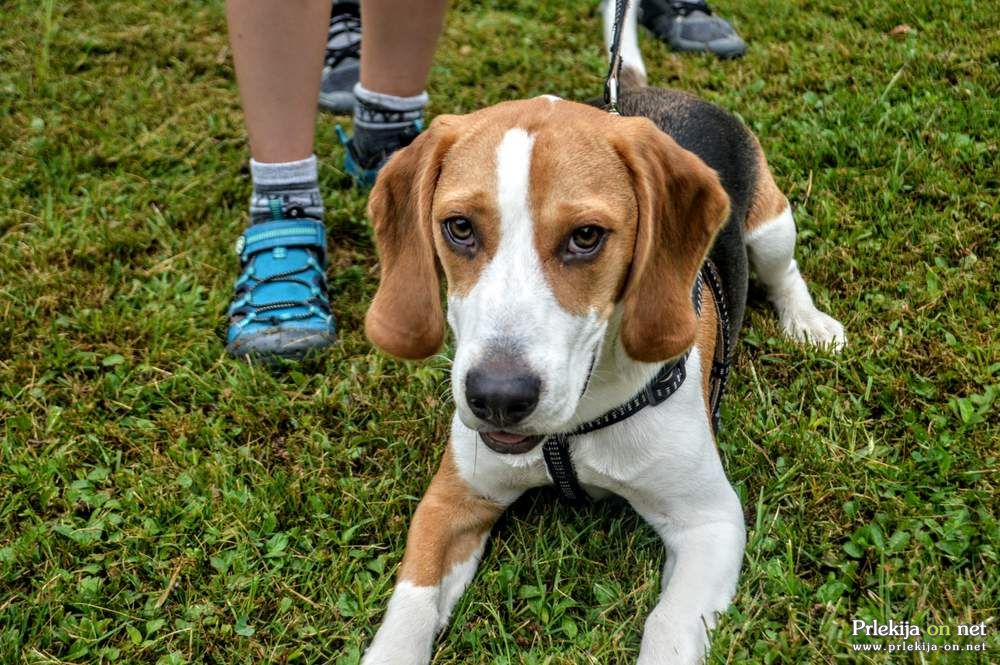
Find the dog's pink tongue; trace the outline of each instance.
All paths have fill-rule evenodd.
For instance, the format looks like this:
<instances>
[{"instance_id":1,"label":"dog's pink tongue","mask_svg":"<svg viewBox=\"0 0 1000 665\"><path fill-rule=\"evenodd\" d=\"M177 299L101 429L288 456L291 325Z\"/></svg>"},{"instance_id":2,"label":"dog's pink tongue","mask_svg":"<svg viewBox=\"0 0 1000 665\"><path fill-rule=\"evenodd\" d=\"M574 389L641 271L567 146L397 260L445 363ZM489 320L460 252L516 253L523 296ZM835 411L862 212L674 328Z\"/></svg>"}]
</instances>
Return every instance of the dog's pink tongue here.
<instances>
[{"instance_id":1,"label":"dog's pink tongue","mask_svg":"<svg viewBox=\"0 0 1000 665\"><path fill-rule=\"evenodd\" d=\"M527 435L521 435L500 431L495 431L493 432L489 432L489 436L493 439L503 444L512 445L520 443L526 439Z\"/></svg>"}]
</instances>

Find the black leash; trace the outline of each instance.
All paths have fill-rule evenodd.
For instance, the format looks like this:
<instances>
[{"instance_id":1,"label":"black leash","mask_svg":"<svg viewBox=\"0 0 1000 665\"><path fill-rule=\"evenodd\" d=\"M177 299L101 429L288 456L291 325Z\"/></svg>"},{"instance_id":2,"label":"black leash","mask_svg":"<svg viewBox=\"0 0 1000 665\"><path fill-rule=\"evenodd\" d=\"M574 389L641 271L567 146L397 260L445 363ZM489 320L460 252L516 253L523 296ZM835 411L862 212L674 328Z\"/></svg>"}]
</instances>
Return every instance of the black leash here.
<instances>
[{"instance_id":1,"label":"black leash","mask_svg":"<svg viewBox=\"0 0 1000 665\"><path fill-rule=\"evenodd\" d=\"M650 383L628 401L593 420L584 423L572 431L548 436L542 443L542 452L549 474L561 496L570 503L579 505L587 502L589 497L580 485L573 466L569 444L571 437L593 432L621 422L644 408L661 404L678 390L686 378L687 353L680 358L664 365ZM717 336L710 379L710 398L713 432L717 432L721 413L721 400L729 370L731 345L729 337L729 317L718 272L710 260L706 260L696 279L692 294L692 299L697 315L701 317L701 298L703 285L707 283L714 297L717 316Z\"/></svg>"},{"instance_id":2,"label":"black leash","mask_svg":"<svg viewBox=\"0 0 1000 665\"><path fill-rule=\"evenodd\" d=\"M621 49L621 39L622 25L631 0L615 0L615 13L609 66L604 89L604 100L610 113L618 115L619 79L622 65L620 47Z\"/></svg>"}]
</instances>

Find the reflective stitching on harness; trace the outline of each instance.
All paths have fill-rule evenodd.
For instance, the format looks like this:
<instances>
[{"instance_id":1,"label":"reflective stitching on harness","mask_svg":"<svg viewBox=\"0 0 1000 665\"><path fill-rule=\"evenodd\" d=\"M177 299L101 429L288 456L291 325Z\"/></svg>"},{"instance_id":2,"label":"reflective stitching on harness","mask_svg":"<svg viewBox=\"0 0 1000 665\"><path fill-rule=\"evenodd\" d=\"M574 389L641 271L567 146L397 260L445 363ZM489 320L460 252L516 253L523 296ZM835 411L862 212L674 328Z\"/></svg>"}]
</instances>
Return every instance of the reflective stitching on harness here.
<instances>
[{"instance_id":1,"label":"reflective stitching on harness","mask_svg":"<svg viewBox=\"0 0 1000 665\"><path fill-rule=\"evenodd\" d=\"M568 443L566 435L555 435L547 438L543 444L543 455L548 469L561 496L568 501L574 503L583 503L586 499L586 494L579 485L577 477L572 465L572 460L568 448Z\"/></svg>"},{"instance_id":2,"label":"reflective stitching on harness","mask_svg":"<svg viewBox=\"0 0 1000 665\"><path fill-rule=\"evenodd\" d=\"M592 432L621 422L647 406L657 406L678 390L686 378L687 353L679 359L662 367L652 381L630 400L598 417L581 425L571 432L548 436L542 443L543 458L555 486L563 499L575 504L583 504L590 498L581 487L573 466L569 443L571 437ZM717 433L721 414L721 400L729 370L731 345L729 334L729 315L723 295L721 281L714 265L707 258L696 279L692 294L692 300L697 315L701 317L701 300L703 285L707 281L712 292L717 314L717 339L722 341L716 344L710 376L710 400L713 432Z\"/></svg>"}]
</instances>

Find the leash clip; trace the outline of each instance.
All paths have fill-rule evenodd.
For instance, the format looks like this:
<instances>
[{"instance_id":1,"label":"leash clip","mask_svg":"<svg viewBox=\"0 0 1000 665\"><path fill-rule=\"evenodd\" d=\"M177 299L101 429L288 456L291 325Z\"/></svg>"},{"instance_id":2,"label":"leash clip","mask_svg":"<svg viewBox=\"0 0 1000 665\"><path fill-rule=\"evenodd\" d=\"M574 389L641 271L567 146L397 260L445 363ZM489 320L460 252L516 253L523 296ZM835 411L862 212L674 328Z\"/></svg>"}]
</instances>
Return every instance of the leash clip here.
<instances>
[{"instance_id":1,"label":"leash clip","mask_svg":"<svg viewBox=\"0 0 1000 665\"><path fill-rule=\"evenodd\" d=\"M608 108L608 112L613 115L620 115L618 106L619 94L619 78L622 66L621 49L621 37L622 25L631 0L615 0L615 10L609 68L604 87L604 100Z\"/></svg>"},{"instance_id":2,"label":"leash clip","mask_svg":"<svg viewBox=\"0 0 1000 665\"><path fill-rule=\"evenodd\" d=\"M605 99L608 106L608 112L613 115L620 115L618 107L618 96L619 89L617 71L607 79L605 89Z\"/></svg>"}]
</instances>

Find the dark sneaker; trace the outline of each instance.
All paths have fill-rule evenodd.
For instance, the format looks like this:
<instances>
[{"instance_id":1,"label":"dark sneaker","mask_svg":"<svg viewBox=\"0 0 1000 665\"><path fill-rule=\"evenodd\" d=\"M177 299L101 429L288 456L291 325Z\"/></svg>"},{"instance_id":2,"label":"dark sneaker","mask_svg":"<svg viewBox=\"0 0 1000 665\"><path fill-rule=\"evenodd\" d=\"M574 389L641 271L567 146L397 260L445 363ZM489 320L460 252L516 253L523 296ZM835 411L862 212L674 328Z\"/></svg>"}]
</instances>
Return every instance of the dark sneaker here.
<instances>
[{"instance_id":1,"label":"dark sneaker","mask_svg":"<svg viewBox=\"0 0 1000 665\"><path fill-rule=\"evenodd\" d=\"M276 197L272 202L272 220L251 225L237 240L236 251L241 260L242 272L235 286L235 296L228 313L230 323L227 335L227 350L235 357L255 356L265 359L277 357L296 359L303 357L309 351L331 345L335 339L335 324L328 300L325 273L326 240L323 221L303 216L300 207L285 208Z\"/></svg>"},{"instance_id":2,"label":"dark sneaker","mask_svg":"<svg viewBox=\"0 0 1000 665\"><path fill-rule=\"evenodd\" d=\"M363 188L369 188L373 186L378 173L394 152L408 146L419 134L422 129L422 122L414 121L411 125L403 129L385 130L378 132L367 132L356 128L354 138L349 137L340 125L335 126L338 136L345 149L344 167L346 171L353 179L356 185Z\"/></svg>"},{"instance_id":3,"label":"dark sneaker","mask_svg":"<svg viewBox=\"0 0 1000 665\"><path fill-rule=\"evenodd\" d=\"M329 112L339 114L349 114L353 111L355 100L353 90L354 86L359 80L360 51L361 43L361 23L359 5L358 1L340 0L333 3L332 7L324 67L319 98L320 108Z\"/></svg>"},{"instance_id":4,"label":"dark sneaker","mask_svg":"<svg viewBox=\"0 0 1000 665\"><path fill-rule=\"evenodd\" d=\"M728 22L714 14L707 4L700 0L641 0L640 5L639 19L642 24L677 51L698 52L710 52L724 59L740 57L746 52L746 44Z\"/></svg>"}]
</instances>

